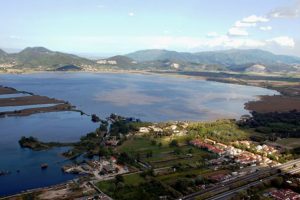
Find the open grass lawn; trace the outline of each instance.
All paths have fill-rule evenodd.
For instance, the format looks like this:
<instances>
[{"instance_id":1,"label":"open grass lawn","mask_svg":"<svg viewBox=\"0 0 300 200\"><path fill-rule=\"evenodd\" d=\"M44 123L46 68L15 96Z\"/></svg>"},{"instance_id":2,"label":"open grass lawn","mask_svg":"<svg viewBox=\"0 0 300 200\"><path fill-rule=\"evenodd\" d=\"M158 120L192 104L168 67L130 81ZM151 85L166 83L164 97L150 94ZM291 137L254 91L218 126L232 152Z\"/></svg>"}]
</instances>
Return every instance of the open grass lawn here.
<instances>
[{"instance_id":1,"label":"open grass lawn","mask_svg":"<svg viewBox=\"0 0 300 200\"><path fill-rule=\"evenodd\" d=\"M300 138L285 138L283 139L279 139L275 142L278 143L280 145L285 147L289 149L300 147Z\"/></svg>"},{"instance_id":2,"label":"open grass lawn","mask_svg":"<svg viewBox=\"0 0 300 200\"><path fill-rule=\"evenodd\" d=\"M114 180L105 180L107 181L102 181L97 183L96 185L100 190L106 194L111 195L110 191L112 191L111 188L115 185L113 184Z\"/></svg>"},{"instance_id":3,"label":"open grass lawn","mask_svg":"<svg viewBox=\"0 0 300 200\"><path fill-rule=\"evenodd\" d=\"M138 186L140 184L145 182L145 179L144 178L139 175L141 174L132 174L128 175L123 175L124 179L124 183L127 185Z\"/></svg>"},{"instance_id":4,"label":"open grass lawn","mask_svg":"<svg viewBox=\"0 0 300 200\"><path fill-rule=\"evenodd\" d=\"M191 169L193 170L189 170L180 172L176 172L171 174L159 176L155 178L161 181L166 182L173 181L179 178L183 178L187 176L188 175L196 176L201 175L203 175L212 171L209 169Z\"/></svg>"},{"instance_id":5,"label":"open grass lawn","mask_svg":"<svg viewBox=\"0 0 300 200\"><path fill-rule=\"evenodd\" d=\"M169 143L174 139L176 139L179 143L184 144L185 144L184 136L180 137L168 137L168 136L160 138L153 138L149 136L136 136L133 138L131 138L127 140L120 146L116 149L120 152L141 152L139 153L145 152L151 150L155 153L168 152L174 150L174 147L169 147ZM156 141L156 145L152 145L152 141ZM157 145L161 142L161 146Z\"/></svg>"},{"instance_id":6,"label":"open grass lawn","mask_svg":"<svg viewBox=\"0 0 300 200\"><path fill-rule=\"evenodd\" d=\"M150 162L150 163L154 168L171 167L178 164L186 165L190 164L191 165L195 165L200 164L200 163L202 160L202 158L196 157L190 157L192 158L179 159L166 161L156 162Z\"/></svg>"},{"instance_id":7,"label":"open grass lawn","mask_svg":"<svg viewBox=\"0 0 300 200\"><path fill-rule=\"evenodd\" d=\"M161 139L157 139L157 144L153 145L151 142L152 139L147 137L135 137L125 141L122 145L118 147L118 151L120 152L137 153L141 154L143 162L148 162L156 168L162 167L166 167L175 165L179 163L184 164L195 164L199 161L203 160L203 159L212 157L213 155L208 152L188 145L184 145L179 147L169 147L168 143L161 146L157 145ZM152 152L152 157L145 157L145 154L150 151ZM175 149L180 149L180 154L173 153ZM191 154L194 156L187 158L187 154Z\"/></svg>"},{"instance_id":8,"label":"open grass lawn","mask_svg":"<svg viewBox=\"0 0 300 200\"><path fill-rule=\"evenodd\" d=\"M126 175L127 174L123 175L124 181L124 183L128 186L138 186L140 184L145 182L145 179L138 174L132 174ZM111 195L111 191L114 191L115 184L114 183L115 180L113 179L111 180L109 180L98 182L96 185L100 190L107 194Z\"/></svg>"},{"instance_id":9,"label":"open grass lawn","mask_svg":"<svg viewBox=\"0 0 300 200\"><path fill-rule=\"evenodd\" d=\"M161 141L159 139L155 140L158 143L155 145L154 146L151 142L151 138L149 137L135 137L125 141L122 145L117 148L118 151L121 152L133 152L146 153L146 152L151 150L153 153L157 153L165 151L171 151L174 150L167 145L162 145L160 148L157 144Z\"/></svg>"},{"instance_id":10,"label":"open grass lawn","mask_svg":"<svg viewBox=\"0 0 300 200\"><path fill-rule=\"evenodd\" d=\"M144 158L143 161L149 163L156 168L173 166L179 163L184 164L197 164L197 162L202 161L206 158L210 158L213 157L213 154L203 150L190 146L183 146L179 148L181 152L181 153L177 155L171 151L166 152L162 151L158 153L153 154L153 156L148 158ZM187 156L188 154L192 154L192 158Z\"/></svg>"}]
</instances>

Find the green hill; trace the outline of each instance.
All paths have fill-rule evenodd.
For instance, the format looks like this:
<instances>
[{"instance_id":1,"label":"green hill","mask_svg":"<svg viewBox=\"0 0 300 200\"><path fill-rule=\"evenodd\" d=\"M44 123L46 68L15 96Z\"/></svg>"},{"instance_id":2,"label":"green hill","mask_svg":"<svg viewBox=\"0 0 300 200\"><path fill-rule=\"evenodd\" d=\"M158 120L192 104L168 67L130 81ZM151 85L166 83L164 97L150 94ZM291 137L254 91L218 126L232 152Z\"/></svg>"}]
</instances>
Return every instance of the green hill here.
<instances>
[{"instance_id":1,"label":"green hill","mask_svg":"<svg viewBox=\"0 0 300 200\"><path fill-rule=\"evenodd\" d=\"M252 66L258 64L266 66L267 70L270 71L293 70L293 65L300 65L300 58L291 56L279 55L274 54L267 51L256 49L242 50L238 49L219 51L215 51L194 53L180 52L155 49L150 50L145 50L139 51L125 55L140 62L162 61L169 60L173 62L181 63L184 66L192 66L196 69L198 65L198 67L210 65L217 66L222 69L225 68L228 70L237 71L243 71Z\"/></svg>"},{"instance_id":2,"label":"green hill","mask_svg":"<svg viewBox=\"0 0 300 200\"><path fill-rule=\"evenodd\" d=\"M41 47L29 47L16 54L12 55L18 64L19 69L20 68L43 68L54 69L67 65L93 65L94 63L93 61L73 55L49 50L45 48Z\"/></svg>"},{"instance_id":3,"label":"green hill","mask_svg":"<svg viewBox=\"0 0 300 200\"><path fill-rule=\"evenodd\" d=\"M13 69L47 70L56 70L60 71L77 70L81 70L113 69L124 69L147 70L167 70L200 71L209 71L213 70L222 71L247 72L263 73L268 72L300 72L300 58L291 56L277 55L270 52L257 49L242 50L238 49L219 51L213 51L193 53L172 51L157 49L144 50L135 52L125 55L119 55L95 61L70 54L50 50L43 47L29 47L18 53L9 54L0 49L0 66Z\"/></svg>"}]
</instances>

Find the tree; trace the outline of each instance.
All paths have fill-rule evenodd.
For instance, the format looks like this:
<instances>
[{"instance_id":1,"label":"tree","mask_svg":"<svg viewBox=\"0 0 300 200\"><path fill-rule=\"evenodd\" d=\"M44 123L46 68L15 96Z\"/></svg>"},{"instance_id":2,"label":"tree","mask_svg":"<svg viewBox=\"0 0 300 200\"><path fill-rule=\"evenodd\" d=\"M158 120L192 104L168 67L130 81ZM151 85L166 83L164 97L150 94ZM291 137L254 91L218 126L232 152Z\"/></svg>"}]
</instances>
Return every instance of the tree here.
<instances>
[{"instance_id":1,"label":"tree","mask_svg":"<svg viewBox=\"0 0 300 200\"><path fill-rule=\"evenodd\" d=\"M95 121L95 123L100 121L100 119L96 114L92 114L91 119L94 123Z\"/></svg>"},{"instance_id":2,"label":"tree","mask_svg":"<svg viewBox=\"0 0 300 200\"><path fill-rule=\"evenodd\" d=\"M119 174L115 176L115 180L116 184L122 182L124 182L124 177L121 175Z\"/></svg>"},{"instance_id":3,"label":"tree","mask_svg":"<svg viewBox=\"0 0 300 200\"><path fill-rule=\"evenodd\" d=\"M191 147L188 151L188 153L192 154L194 151Z\"/></svg>"},{"instance_id":4,"label":"tree","mask_svg":"<svg viewBox=\"0 0 300 200\"><path fill-rule=\"evenodd\" d=\"M151 149L148 153L147 151L146 157L148 158L153 156L153 153Z\"/></svg>"},{"instance_id":5,"label":"tree","mask_svg":"<svg viewBox=\"0 0 300 200\"><path fill-rule=\"evenodd\" d=\"M109 154L109 153L107 149L108 148L106 148L102 146L99 148L99 152L98 153L100 157L103 156L108 156Z\"/></svg>"},{"instance_id":6,"label":"tree","mask_svg":"<svg viewBox=\"0 0 300 200\"><path fill-rule=\"evenodd\" d=\"M169 145L171 147L178 147L179 145L178 146L178 141L176 140L172 140Z\"/></svg>"},{"instance_id":7,"label":"tree","mask_svg":"<svg viewBox=\"0 0 300 200\"><path fill-rule=\"evenodd\" d=\"M276 187L278 187L282 186L283 182L283 178L281 177L277 177L271 180L271 184Z\"/></svg>"},{"instance_id":8,"label":"tree","mask_svg":"<svg viewBox=\"0 0 300 200\"><path fill-rule=\"evenodd\" d=\"M182 153L182 150L180 148L176 148L174 151L175 154L178 155Z\"/></svg>"}]
</instances>

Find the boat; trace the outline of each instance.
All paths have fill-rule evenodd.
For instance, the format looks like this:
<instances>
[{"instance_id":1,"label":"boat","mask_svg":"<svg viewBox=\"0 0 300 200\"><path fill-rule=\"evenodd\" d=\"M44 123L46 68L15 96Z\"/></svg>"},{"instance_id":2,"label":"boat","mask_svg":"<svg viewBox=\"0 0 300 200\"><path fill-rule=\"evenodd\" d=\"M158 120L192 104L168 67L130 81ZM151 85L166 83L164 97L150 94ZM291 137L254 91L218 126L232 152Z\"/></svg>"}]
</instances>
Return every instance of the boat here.
<instances>
[{"instance_id":1,"label":"boat","mask_svg":"<svg viewBox=\"0 0 300 200\"><path fill-rule=\"evenodd\" d=\"M41 163L41 169L44 169L48 168L48 164L47 163L43 163L42 165Z\"/></svg>"}]
</instances>

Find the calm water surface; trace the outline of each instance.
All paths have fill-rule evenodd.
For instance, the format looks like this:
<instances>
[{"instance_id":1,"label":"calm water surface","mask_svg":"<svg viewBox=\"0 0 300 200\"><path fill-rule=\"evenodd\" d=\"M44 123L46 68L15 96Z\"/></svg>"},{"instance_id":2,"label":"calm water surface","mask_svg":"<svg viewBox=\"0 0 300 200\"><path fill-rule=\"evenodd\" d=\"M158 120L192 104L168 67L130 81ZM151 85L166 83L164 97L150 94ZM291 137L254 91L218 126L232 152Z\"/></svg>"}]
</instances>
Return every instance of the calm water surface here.
<instances>
[{"instance_id":1,"label":"calm water surface","mask_svg":"<svg viewBox=\"0 0 300 200\"><path fill-rule=\"evenodd\" d=\"M18 142L19 139L23 136L33 136L45 141L54 141L67 142L78 141L81 136L91 131L94 131L99 125L91 122L90 117L80 115L78 112L54 112L52 113L45 113L22 117L14 117L0 118L0 170L7 170L11 171L11 175L0 176L0 196L16 193L28 189L56 184L74 178L74 176L62 173L61 166L65 164L64 159L60 154L66 150L66 148L57 148L50 150L38 152L20 148ZM41 170L40 165L43 163L48 163L49 167L45 170ZM20 170L19 174L16 170Z\"/></svg>"},{"instance_id":2,"label":"calm water surface","mask_svg":"<svg viewBox=\"0 0 300 200\"><path fill-rule=\"evenodd\" d=\"M138 117L145 121L184 120L208 120L226 117L233 117L237 118L241 115L248 113L244 108L244 102L255 99L257 95L271 95L277 92L261 88L211 82L201 80L167 77L155 75L119 74L68 73L39 73L37 74L9 75L0 75L0 85L8 86L24 91L68 101L84 112L91 114L96 113L102 118L108 116L111 112L126 116ZM98 125L91 122L90 117L83 116L75 112L56 112L50 113L37 114L25 117L18 117L0 118L0 170L9 170L13 174L0 177L0 195L12 194L27 189L59 183L72 178L74 176L63 174L60 169L64 160L59 154L66 149L58 148L41 152L36 152L19 148L18 141L21 136L33 136L45 141L62 141L66 142L75 141L85 134L96 129ZM40 167L40 163L49 163L49 169L42 171ZM20 173L15 172L20 169Z\"/></svg>"},{"instance_id":3,"label":"calm water surface","mask_svg":"<svg viewBox=\"0 0 300 200\"><path fill-rule=\"evenodd\" d=\"M238 118L240 115L248 113L244 108L244 102L255 99L257 95L271 95L277 92L262 88L221 83L190 79L153 75L93 73L63 73L47 73L12 75L0 75L0 84L18 89L69 101L80 109L88 113L95 113L103 117L107 116L111 113L115 113L127 116L131 116L140 118L146 121L185 120L209 120L226 117L231 117Z\"/></svg>"},{"instance_id":4,"label":"calm water surface","mask_svg":"<svg viewBox=\"0 0 300 200\"><path fill-rule=\"evenodd\" d=\"M0 112L10 112L22 110L26 109L39 108L41 108L50 107L55 106L60 104L36 104L34 105L30 105L14 106L0 106Z\"/></svg>"}]
</instances>

